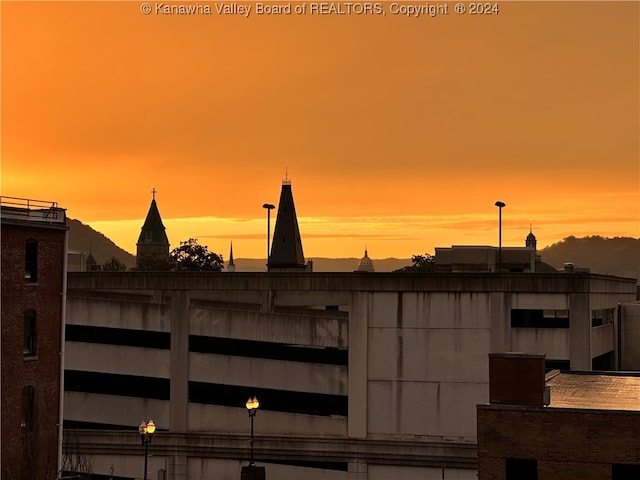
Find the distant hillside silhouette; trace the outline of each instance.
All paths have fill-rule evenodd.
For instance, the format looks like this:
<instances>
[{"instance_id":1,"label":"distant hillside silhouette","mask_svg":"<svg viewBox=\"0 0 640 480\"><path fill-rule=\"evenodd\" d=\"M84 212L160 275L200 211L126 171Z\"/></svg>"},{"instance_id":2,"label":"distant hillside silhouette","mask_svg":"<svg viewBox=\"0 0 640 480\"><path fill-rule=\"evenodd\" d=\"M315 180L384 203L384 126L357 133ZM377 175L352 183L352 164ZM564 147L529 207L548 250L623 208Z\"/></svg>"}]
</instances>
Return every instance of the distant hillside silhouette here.
<instances>
[{"instance_id":1,"label":"distant hillside silhouette","mask_svg":"<svg viewBox=\"0 0 640 480\"><path fill-rule=\"evenodd\" d=\"M543 261L559 269L563 269L563 264L567 262L573 263L577 267L589 268L592 273L608 274L639 279L640 275L640 239L625 237L606 238L599 236L592 236L580 238L570 236L539 251Z\"/></svg>"},{"instance_id":2,"label":"distant hillside silhouette","mask_svg":"<svg viewBox=\"0 0 640 480\"><path fill-rule=\"evenodd\" d=\"M313 262L313 271L318 272L352 272L357 269L361 259L359 258L312 258ZM406 259L389 258L385 259L372 259L374 266L376 272L390 272L411 264L411 259ZM236 258L234 262L236 266L236 271L241 272L261 272L266 271L266 262L264 258L260 259Z\"/></svg>"},{"instance_id":3,"label":"distant hillside silhouette","mask_svg":"<svg viewBox=\"0 0 640 480\"><path fill-rule=\"evenodd\" d=\"M542 261L562 270L564 263L570 262L581 268L588 268L591 272L640 279L640 239L625 237L608 238L597 236L578 238L570 236L539 251ZM98 264L102 264L115 257L129 268L135 267L135 257L119 247L104 235L79 221L67 218L69 229L69 249L92 253ZM356 270L361 258L313 258L313 269L317 272L351 272ZM390 272L411 265L411 259L385 258L387 259L372 259L376 272ZM266 270L265 259L257 259L237 258L235 262L237 272L262 272Z\"/></svg>"},{"instance_id":4,"label":"distant hillside silhouette","mask_svg":"<svg viewBox=\"0 0 640 480\"><path fill-rule=\"evenodd\" d=\"M114 257L130 268L135 267L135 256L118 247L115 243L101 233L78 220L67 218L67 224L69 227L69 250L83 251L92 254L97 263L101 265Z\"/></svg>"}]
</instances>

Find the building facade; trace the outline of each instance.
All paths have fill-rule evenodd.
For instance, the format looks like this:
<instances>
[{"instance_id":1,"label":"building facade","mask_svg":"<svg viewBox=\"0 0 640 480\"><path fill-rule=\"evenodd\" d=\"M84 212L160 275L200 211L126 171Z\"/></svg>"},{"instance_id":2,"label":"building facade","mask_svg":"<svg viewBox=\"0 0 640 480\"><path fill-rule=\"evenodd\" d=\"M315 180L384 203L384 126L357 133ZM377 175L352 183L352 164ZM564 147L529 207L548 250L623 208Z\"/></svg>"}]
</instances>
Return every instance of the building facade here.
<instances>
[{"instance_id":1,"label":"building facade","mask_svg":"<svg viewBox=\"0 0 640 480\"><path fill-rule=\"evenodd\" d=\"M350 479L369 480L439 478L466 480L476 478L476 405L489 401L488 353L495 351L533 351L547 354L547 366L589 371L605 361L620 368L618 303L636 300L636 280L584 273L451 273L429 274L403 273L180 273L70 273L67 317L65 419L67 434L79 437L82 450L92 456L95 473L107 474L113 465L115 476L142 477L142 451L136 427L151 417L159 428L151 446L150 479L165 471L169 479L239 479L241 466L248 462L250 426L244 402L257 395L261 406L255 419L255 463L265 466L268 478Z\"/></svg>"},{"instance_id":2,"label":"building facade","mask_svg":"<svg viewBox=\"0 0 640 480\"><path fill-rule=\"evenodd\" d=\"M65 302L67 233L65 211L52 202L2 197L0 206L1 226L1 322L2 326L1 347L1 438L2 478L7 480L38 479L54 479L61 466L61 384L63 343L62 339Z\"/></svg>"},{"instance_id":3,"label":"building facade","mask_svg":"<svg viewBox=\"0 0 640 480\"><path fill-rule=\"evenodd\" d=\"M507 355L493 355L490 361L490 402L477 408L478 440L478 480L572 480L578 478L586 480L634 480L640 477L640 400L637 393L640 389L640 376L634 373L554 371L544 376L544 355Z\"/></svg>"}]
</instances>

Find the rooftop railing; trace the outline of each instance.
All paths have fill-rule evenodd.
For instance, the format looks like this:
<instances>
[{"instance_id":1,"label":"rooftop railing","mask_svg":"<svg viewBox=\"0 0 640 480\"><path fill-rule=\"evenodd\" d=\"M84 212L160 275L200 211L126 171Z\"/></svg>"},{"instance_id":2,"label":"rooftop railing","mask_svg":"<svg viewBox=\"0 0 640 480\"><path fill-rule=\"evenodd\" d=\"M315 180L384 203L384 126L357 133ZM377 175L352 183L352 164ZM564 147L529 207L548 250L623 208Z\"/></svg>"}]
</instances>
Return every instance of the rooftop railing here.
<instances>
[{"instance_id":1,"label":"rooftop railing","mask_svg":"<svg viewBox=\"0 0 640 480\"><path fill-rule=\"evenodd\" d=\"M54 223L66 223L66 218L65 209L59 208L57 202L42 200L30 199L14 197L0 196L0 213L2 218L11 219L16 219Z\"/></svg>"}]
</instances>

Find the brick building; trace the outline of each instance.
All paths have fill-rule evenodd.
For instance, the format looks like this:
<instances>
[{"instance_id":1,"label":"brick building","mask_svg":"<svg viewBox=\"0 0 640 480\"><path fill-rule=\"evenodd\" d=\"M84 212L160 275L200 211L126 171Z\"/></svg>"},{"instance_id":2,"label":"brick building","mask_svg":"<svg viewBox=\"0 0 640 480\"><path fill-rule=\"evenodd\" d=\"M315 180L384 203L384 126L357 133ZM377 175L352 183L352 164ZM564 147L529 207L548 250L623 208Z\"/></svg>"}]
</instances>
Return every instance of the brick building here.
<instances>
[{"instance_id":1,"label":"brick building","mask_svg":"<svg viewBox=\"0 0 640 480\"><path fill-rule=\"evenodd\" d=\"M503 354L490 356L490 404L477 406L478 441L478 479L483 480L605 480L628 480L640 478L640 374L608 372L562 372L554 371L544 376L544 355Z\"/></svg>"},{"instance_id":2,"label":"brick building","mask_svg":"<svg viewBox=\"0 0 640 480\"><path fill-rule=\"evenodd\" d=\"M57 207L55 203L5 197L0 197L1 241L1 466L2 478L8 480L34 479L43 480L55 478L60 467L61 455L61 386L64 306L65 307L67 231L65 210Z\"/></svg>"}]
</instances>

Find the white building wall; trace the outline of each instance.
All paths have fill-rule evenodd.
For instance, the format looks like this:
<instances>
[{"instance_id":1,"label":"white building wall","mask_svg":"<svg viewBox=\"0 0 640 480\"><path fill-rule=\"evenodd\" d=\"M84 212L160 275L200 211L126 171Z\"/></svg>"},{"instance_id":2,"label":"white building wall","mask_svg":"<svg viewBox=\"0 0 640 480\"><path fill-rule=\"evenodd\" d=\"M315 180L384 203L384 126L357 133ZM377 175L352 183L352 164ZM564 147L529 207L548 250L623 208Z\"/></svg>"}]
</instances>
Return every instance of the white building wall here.
<instances>
[{"instance_id":1,"label":"white building wall","mask_svg":"<svg viewBox=\"0 0 640 480\"><path fill-rule=\"evenodd\" d=\"M138 445L132 447L130 455L93 455L89 456L92 473L105 472L108 476L113 469L113 476L129 477L138 480L142 480L144 469L144 448L138 440ZM147 480L158 480L158 474L161 469L168 471L169 465L169 458L155 453L153 443L149 445L149 451L147 471Z\"/></svg>"},{"instance_id":2,"label":"white building wall","mask_svg":"<svg viewBox=\"0 0 640 480\"><path fill-rule=\"evenodd\" d=\"M170 354L169 350L116 345L96 344L66 341L65 364L65 370L76 370L90 372L99 372L163 378L170 378Z\"/></svg>"},{"instance_id":3,"label":"white building wall","mask_svg":"<svg viewBox=\"0 0 640 480\"><path fill-rule=\"evenodd\" d=\"M117 298L117 294L113 294L113 298L109 299L74 297L69 300L67 308L67 324L72 324L92 326L151 331L170 332L170 319L166 305L145 301L134 301L129 297ZM153 295L148 295L148 299L153 299Z\"/></svg>"},{"instance_id":4,"label":"white building wall","mask_svg":"<svg viewBox=\"0 0 640 480\"><path fill-rule=\"evenodd\" d=\"M511 328L510 333L511 348L508 351L527 353L542 353L546 354L547 359L562 360L570 360L569 333L569 329L551 328Z\"/></svg>"},{"instance_id":5,"label":"white building wall","mask_svg":"<svg viewBox=\"0 0 640 480\"><path fill-rule=\"evenodd\" d=\"M380 438L386 436L420 436L432 439L452 438L473 440L475 436L475 405L488 400L488 353L490 349L490 300L487 294L442 292L438 293L403 293L378 293L371 306L368 334L368 432L373 437Z\"/></svg>"},{"instance_id":6,"label":"white building wall","mask_svg":"<svg viewBox=\"0 0 640 480\"><path fill-rule=\"evenodd\" d=\"M640 348L637 347L640 345L640 302L630 302L620 306L621 313L619 321L622 341L621 348L621 361L620 370L640 370Z\"/></svg>"},{"instance_id":7,"label":"white building wall","mask_svg":"<svg viewBox=\"0 0 640 480\"><path fill-rule=\"evenodd\" d=\"M233 460L215 459L206 459L190 458L188 463L189 477L190 480L240 480L241 469L247 462ZM309 468L288 465L272 464L266 465L266 480L347 480L347 472L332 470Z\"/></svg>"},{"instance_id":8,"label":"white building wall","mask_svg":"<svg viewBox=\"0 0 640 480\"><path fill-rule=\"evenodd\" d=\"M593 327L591 330L591 352L592 358L594 358L615 350L617 341L614 324L607 324L601 326Z\"/></svg>"},{"instance_id":9,"label":"white building wall","mask_svg":"<svg viewBox=\"0 0 640 480\"><path fill-rule=\"evenodd\" d=\"M405 276L371 276L345 291L305 291L318 277L324 289L332 285L334 278L317 275L282 277L289 287L299 284L300 291L245 290L175 290L139 292L149 300L117 300L119 293L110 291L103 299L75 296L68 304L68 323L171 332L171 351L68 342L68 369L171 378L172 406L166 401L66 392L65 418L69 420L135 426L146 416L180 435L214 432L248 435L250 423L245 408L188 403L188 381L348 396L348 417L314 416L259 410L255 425L257 435L311 436L369 443L396 441L421 448L435 442L472 446L476 438L476 404L488 402L488 353L506 351L546 354L549 359L570 359L572 368L590 370L592 356L608 351L615 334L612 325L591 329L591 310L615 307L615 299L625 296L606 291L614 282L593 282L594 294L586 290L554 292L552 286L567 281L558 275L545 277L508 275L492 288L493 277L447 277L451 283L416 276L411 279L431 282L433 289L395 288ZM343 366L188 352L188 335L197 335L319 347L348 348L348 368ZM349 480L440 478L441 470L390 464L365 463L356 458L349 462L349 473L268 464L268 478L333 478ZM511 329L510 314L512 308L571 310L570 329ZM238 477L241 461L189 458L175 454L190 479ZM626 364L640 363L631 352L640 333L640 315L632 316L622 325L635 341L625 343ZM320 312L316 316L294 313L296 307L340 304L349 321ZM213 300L255 302L258 297L263 304L246 308L207 305ZM465 480L476 477L473 470L447 468L445 478ZM280 276L266 277L236 277L248 284L279 281ZM215 283L213 277L203 277L205 287ZM101 364L100 358L113 358L108 367ZM346 285L351 279L341 275L338 280ZM284 307L291 307L292 313L283 313Z\"/></svg>"},{"instance_id":10,"label":"white building wall","mask_svg":"<svg viewBox=\"0 0 640 480\"><path fill-rule=\"evenodd\" d=\"M189 317L190 334L215 337L241 339L299 345L326 346L334 347L339 346L346 347L348 334L345 321L301 315L278 313L263 313L256 311L243 311L238 309L200 308L190 308Z\"/></svg>"},{"instance_id":11,"label":"white building wall","mask_svg":"<svg viewBox=\"0 0 640 480\"><path fill-rule=\"evenodd\" d=\"M432 441L450 440L474 442L476 437L475 420L475 405L488 401L488 385L482 383L422 382L391 382L369 381L368 425L371 438L399 438L415 439L416 435Z\"/></svg>"},{"instance_id":12,"label":"white building wall","mask_svg":"<svg viewBox=\"0 0 640 480\"><path fill-rule=\"evenodd\" d=\"M370 465L368 469L368 480L463 480L477 480L477 476L475 470L463 469L441 468L402 467L381 465Z\"/></svg>"},{"instance_id":13,"label":"white building wall","mask_svg":"<svg viewBox=\"0 0 640 480\"><path fill-rule=\"evenodd\" d=\"M568 302L568 298L566 294L550 293L542 295L533 293L511 293L510 296L511 308L516 309L538 309L561 310L568 310L570 307Z\"/></svg>"},{"instance_id":14,"label":"white building wall","mask_svg":"<svg viewBox=\"0 0 640 480\"><path fill-rule=\"evenodd\" d=\"M347 395L347 367L332 365L296 362L225 355L190 353L190 381L214 383L229 385L243 385L292 391L308 392L341 395Z\"/></svg>"},{"instance_id":15,"label":"white building wall","mask_svg":"<svg viewBox=\"0 0 640 480\"><path fill-rule=\"evenodd\" d=\"M64 420L122 426L130 425L133 433L135 433L141 421L153 419L159 429L167 429L169 424L169 401L141 398L66 391L64 399Z\"/></svg>"},{"instance_id":16,"label":"white building wall","mask_svg":"<svg viewBox=\"0 0 640 480\"><path fill-rule=\"evenodd\" d=\"M316 416L259 410L254 420L254 429L257 436L262 434L279 435L309 435L312 431L314 435L321 436L346 437L346 417L337 416L333 417ZM189 419L188 430L194 432L213 432L232 433L237 432L249 435L250 429L250 423L246 409L241 407L237 408L191 403L189 407Z\"/></svg>"}]
</instances>

